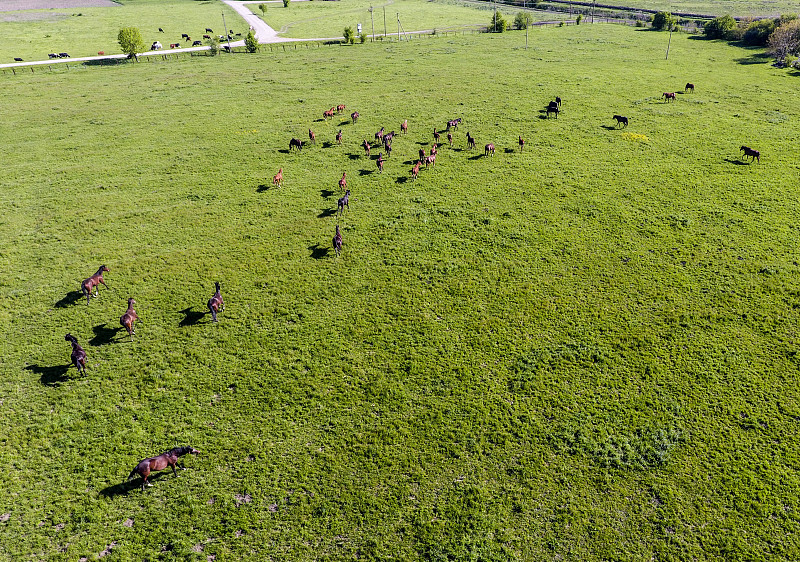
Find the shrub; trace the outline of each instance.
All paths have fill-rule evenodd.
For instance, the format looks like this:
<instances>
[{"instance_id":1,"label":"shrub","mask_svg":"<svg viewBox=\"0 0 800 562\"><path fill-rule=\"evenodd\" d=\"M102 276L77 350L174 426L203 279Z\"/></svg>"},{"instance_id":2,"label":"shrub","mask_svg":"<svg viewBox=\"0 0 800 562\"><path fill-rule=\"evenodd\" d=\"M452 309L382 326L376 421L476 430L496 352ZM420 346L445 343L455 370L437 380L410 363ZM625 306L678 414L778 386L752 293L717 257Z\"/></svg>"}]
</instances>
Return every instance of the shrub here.
<instances>
[{"instance_id":1,"label":"shrub","mask_svg":"<svg viewBox=\"0 0 800 562\"><path fill-rule=\"evenodd\" d=\"M533 19L530 13L526 12L520 12L516 14L514 21L514 27L519 30L526 29L531 25Z\"/></svg>"},{"instance_id":2,"label":"shrub","mask_svg":"<svg viewBox=\"0 0 800 562\"><path fill-rule=\"evenodd\" d=\"M765 46L770 36L777 27L780 20L769 19L765 19L752 22L745 31L742 38L743 44L754 46Z\"/></svg>"},{"instance_id":3,"label":"shrub","mask_svg":"<svg viewBox=\"0 0 800 562\"><path fill-rule=\"evenodd\" d=\"M267 5L262 3L263 4L259 4L258 7L262 14L262 17L266 15L265 14L267 10Z\"/></svg>"},{"instance_id":4,"label":"shrub","mask_svg":"<svg viewBox=\"0 0 800 562\"><path fill-rule=\"evenodd\" d=\"M258 42L252 29L248 33L244 40L246 49L250 53L254 53L258 50L259 46Z\"/></svg>"},{"instance_id":5,"label":"shrub","mask_svg":"<svg viewBox=\"0 0 800 562\"><path fill-rule=\"evenodd\" d=\"M283 4L285 8L289 8L288 7L290 3L290 0L283 0Z\"/></svg>"},{"instance_id":6,"label":"shrub","mask_svg":"<svg viewBox=\"0 0 800 562\"><path fill-rule=\"evenodd\" d=\"M583 18L583 15L579 13L576 19L576 25L580 25L581 22ZM638 21L637 19L637 23L639 23Z\"/></svg>"},{"instance_id":7,"label":"shrub","mask_svg":"<svg viewBox=\"0 0 800 562\"><path fill-rule=\"evenodd\" d=\"M508 24L500 12L495 12L492 17L490 26L488 30L491 32L503 33L507 28Z\"/></svg>"},{"instance_id":8,"label":"shrub","mask_svg":"<svg viewBox=\"0 0 800 562\"><path fill-rule=\"evenodd\" d=\"M209 51L211 56L215 56L217 55L219 51L220 45L218 38L214 35L209 42L210 51Z\"/></svg>"},{"instance_id":9,"label":"shrub","mask_svg":"<svg viewBox=\"0 0 800 562\"><path fill-rule=\"evenodd\" d=\"M660 30L669 30L675 22L675 20L669 12L665 12L658 12L653 16L652 25L653 29Z\"/></svg>"},{"instance_id":10,"label":"shrub","mask_svg":"<svg viewBox=\"0 0 800 562\"><path fill-rule=\"evenodd\" d=\"M366 34L362 32L359 36L360 42L362 44L364 44L366 42L367 38Z\"/></svg>"},{"instance_id":11,"label":"shrub","mask_svg":"<svg viewBox=\"0 0 800 562\"><path fill-rule=\"evenodd\" d=\"M737 27L736 21L729 15L725 15L714 19L705 24L703 30L707 38L712 39L725 39L728 33Z\"/></svg>"},{"instance_id":12,"label":"shrub","mask_svg":"<svg viewBox=\"0 0 800 562\"><path fill-rule=\"evenodd\" d=\"M640 27L638 28L644 27L646 26L645 22L637 19L635 22L635 27Z\"/></svg>"},{"instance_id":13,"label":"shrub","mask_svg":"<svg viewBox=\"0 0 800 562\"><path fill-rule=\"evenodd\" d=\"M800 51L800 19L794 19L779 26L770 36L767 43L769 52L774 56L776 60L785 60L788 55L797 55Z\"/></svg>"},{"instance_id":14,"label":"shrub","mask_svg":"<svg viewBox=\"0 0 800 562\"><path fill-rule=\"evenodd\" d=\"M354 42L354 32L352 27L349 26L344 28L344 38L343 43L346 44L353 44Z\"/></svg>"}]
</instances>

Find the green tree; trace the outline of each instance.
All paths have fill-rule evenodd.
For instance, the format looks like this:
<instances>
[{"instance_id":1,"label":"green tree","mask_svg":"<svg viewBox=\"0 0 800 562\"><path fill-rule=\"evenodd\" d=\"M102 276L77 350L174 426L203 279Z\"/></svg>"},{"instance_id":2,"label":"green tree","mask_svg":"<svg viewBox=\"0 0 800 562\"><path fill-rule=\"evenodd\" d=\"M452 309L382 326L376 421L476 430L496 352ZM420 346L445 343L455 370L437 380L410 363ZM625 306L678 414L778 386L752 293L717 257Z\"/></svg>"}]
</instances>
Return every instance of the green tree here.
<instances>
[{"instance_id":1,"label":"green tree","mask_svg":"<svg viewBox=\"0 0 800 562\"><path fill-rule=\"evenodd\" d=\"M492 17L489 29L490 32L495 32L500 33L504 32L507 28L508 24L500 12L495 12Z\"/></svg>"},{"instance_id":2,"label":"green tree","mask_svg":"<svg viewBox=\"0 0 800 562\"><path fill-rule=\"evenodd\" d=\"M145 47L140 30L134 27L127 27L119 30L118 37L118 41L123 53L127 54L129 58L134 58L138 63L138 57L137 53L144 51Z\"/></svg>"},{"instance_id":3,"label":"green tree","mask_svg":"<svg viewBox=\"0 0 800 562\"><path fill-rule=\"evenodd\" d=\"M288 7L290 3L290 0L283 0L283 4L285 8L289 8Z\"/></svg>"},{"instance_id":4,"label":"green tree","mask_svg":"<svg viewBox=\"0 0 800 562\"><path fill-rule=\"evenodd\" d=\"M780 22L780 19L764 19L752 22L743 34L742 40L744 44L752 46L764 46L766 45L770 35L774 32Z\"/></svg>"},{"instance_id":5,"label":"green tree","mask_svg":"<svg viewBox=\"0 0 800 562\"><path fill-rule=\"evenodd\" d=\"M707 38L712 39L724 39L730 31L734 30L737 26L736 22L730 15L726 15L713 19L705 24L703 31Z\"/></svg>"},{"instance_id":6,"label":"green tree","mask_svg":"<svg viewBox=\"0 0 800 562\"><path fill-rule=\"evenodd\" d=\"M800 53L800 19L795 19L782 24L773 32L768 41L768 51L774 56L776 60L784 61L787 56Z\"/></svg>"},{"instance_id":7,"label":"green tree","mask_svg":"<svg viewBox=\"0 0 800 562\"><path fill-rule=\"evenodd\" d=\"M355 35L352 27L349 26L344 28L344 41L342 41L346 44L353 44Z\"/></svg>"},{"instance_id":8,"label":"green tree","mask_svg":"<svg viewBox=\"0 0 800 562\"><path fill-rule=\"evenodd\" d=\"M259 10L262 12L262 17L264 17L267 10L267 5L263 3L258 5Z\"/></svg>"},{"instance_id":9,"label":"green tree","mask_svg":"<svg viewBox=\"0 0 800 562\"><path fill-rule=\"evenodd\" d=\"M209 43L210 51L211 56L216 56L218 53L220 48L220 44L218 38L215 36L210 39Z\"/></svg>"},{"instance_id":10,"label":"green tree","mask_svg":"<svg viewBox=\"0 0 800 562\"><path fill-rule=\"evenodd\" d=\"M575 21L576 21L576 25L580 25L581 22L583 18L583 16L582 14L578 14L578 15Z\"/></svg>"},{"instance_id":11,"label":"green tree","mask_svg":"<svg viewBox=\"0 0 800 562\"><path fill-rule=\"evenodd\" d=\"M520 12L516 14L514 21L514 27L519 30L526 29L531 25L533 19L530 13L526 12Z\"/></svg>"},{"instance_id":12,"label":"green tree","mask_svg":"<svg viewBox=\"0 0 800 562\"><path fill-rule=\"evenodd\" d=\"M362 44L363 44L367 41L367 37L365 33L362 32L359 36L360 42Z\"/></svg>"},{"instance_id":13,"label":"green tree","mask_svg":"<svg viewBox=\"0 0 800 562\"><path fill-rule=\"evenodd\" d=\"M259 46L258 41L252 29L248 33L244 40L246 49L250 53L254 53L257 51Z\"/></svg>"},{"instance_id":14,"label":"green tree","mask_svg":"<svg viewBox=\"0 0 800 562\"><path fill-rule=\"evenodd\" d=\"M669 30L675 22L675 20L669 12L665 12L657 12L653 17L652 25L653 29L660 30Z\"/></svg>"}]
</instances>

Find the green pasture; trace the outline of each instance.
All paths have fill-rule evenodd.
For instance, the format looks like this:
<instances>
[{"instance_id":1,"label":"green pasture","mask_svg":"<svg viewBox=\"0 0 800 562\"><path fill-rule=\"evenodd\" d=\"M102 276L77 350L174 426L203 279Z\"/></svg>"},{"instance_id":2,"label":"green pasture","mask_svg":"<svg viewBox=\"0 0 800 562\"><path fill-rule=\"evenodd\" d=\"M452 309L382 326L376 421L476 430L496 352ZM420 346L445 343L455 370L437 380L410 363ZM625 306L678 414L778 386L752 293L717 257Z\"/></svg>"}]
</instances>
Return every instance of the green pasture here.
<instances>
[{"instance_id":1,"label":"green pasture","mask_svg":"<svg viewBox=\"0 0 800 562\"><path fill-rule=\"evenodd\" d=\"M679 12L718 16L728 14L738 17L779 15L789 13L797 13L799 9L797 3L783 0L677 0L673 1L661 0L615 0L603 3L611 5L674 12Z\"/></svg>"},{"instance_id":2,"label":"green pasture","mask_svg":"<svg viewBox=\"0 0 800 562\"><path fill-rule=\"evenodd\" d=\"M758 53L673 33L669 61L664 60L667 35L621 26L582 26L531 30L526 51L523 33L484 34L82 68L2 76L4 169L0 179L0 350L0 560L421 560L796 560L800 555L800 450L798 215L797 76L770 66ZM124 480L137 462L180 444L200 449L176 478L165 472L143 493ZM409 178L417 153L456 116L464 119L451 147L441 146L435 167ZM397 136L383 175L359 145L382 126L397 131L408 118L409 134ZM108 284L88 306L77 288L103 263ZM76 336L89 356L86 376L69 366L68 331ZM204 313L215 280L220 281L227 308L214 325ZM130 296L141 319L133 344L118 326ZM338 180L347 171L351 208L337 219ZM306 138L312 127L318 144L288 153L290 137ZM558 94L563 100L561 116L547 120L541 111ZM338 220L344 236L344 253L335 258L330 243ZM761 163L740 160L742 144L761 150ZM346 112L325 123L321 112L342 102ZM614 113L629 117L627 129L615 129ZM477 139L478 150L466 150L466 131ZM659 99L664 91L679 91L674 104ZM494 157L482 156L488 142L496 144ZM280 167L284 186L270 185ZM688 80L696 93L679 93Z\"/></svg>"},{"instance_id":3,"label":"green pasture","mask_svg":"<svg viewBox=\"0 0 800 562\"><path fill-rule=\"evenodd\" d=\"M30 60L46 60L49 53L66 52L75 57L96 55L100 51L110 54L120 52L117 36L121 27L139 27L147 48L153 41L160 41L166 48L171 43L180 43L184 46L190 46L180 37L184 32L195 40L201 40L206 28L212 28L218 35L223 33L223 11L228 28L238 33L246 33L248 26L240 16L221 2L214 0L125 0L117 7L104 7L0 12L0 31L4 39L0 47L0 63L13 62L14 57ZM164 33L159 33L158 28L164 29Z\"/></svg>"}]
</instances>

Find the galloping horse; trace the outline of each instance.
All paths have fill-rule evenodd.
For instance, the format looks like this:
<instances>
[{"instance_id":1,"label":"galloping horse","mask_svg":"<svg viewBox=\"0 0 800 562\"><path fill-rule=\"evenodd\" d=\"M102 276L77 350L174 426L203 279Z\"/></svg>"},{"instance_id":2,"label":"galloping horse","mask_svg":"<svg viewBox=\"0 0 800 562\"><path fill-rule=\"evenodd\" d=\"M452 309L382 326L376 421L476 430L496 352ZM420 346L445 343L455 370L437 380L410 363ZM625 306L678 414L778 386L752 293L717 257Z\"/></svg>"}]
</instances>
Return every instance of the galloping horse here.
<instances>
[{"instance_id":1,"label":"galloping horse","mask_svg":"<svg viewBox=\"0 0 800 562\"><path fill-rule=\"evenodd\" d=\"M217 313L220 311L224 311L224 302L220 290L220 283L215 281L215 287L216 291L215 293L208 302L207 305L212 316L212 321L217 323Z\"/></svg>"},{"instance_id":2,"label":"galloping horse","mask_svg":"<svg viewBox=\"0 0 800 562\"><path fill-rule=\"evenodd\" d=\"M128 481L132 480L137 474L143 477L141 488L144 492L145 485L152 486L147 480L151 472L155 472L163 470L169 466L172 468L174 476L177 477L176 466L178 458L188 454L199 455L199 451L191 447L176 447L158 456L144 459L139 462L127 478Z\"/></svg>"},{"instance_id":3,"label":"galloping horse","mask_svg":"<svg viewBox=\"0 0 800 562\"><path fill-rule=\"evenodd\" d=\"M79 373L85 373L86 367L86 354L83 348L78 343L75 337L68 333L65 336L65 340L71 342L72 348L71 359Z\"/></svg>"},{"instance_id":4,"label":"galloping horse","mask_svg":"<svg viewBox=\"0 0 800 562\"><path fill-rule=\"evenodd\" d=\"M282 168L280 168L278 173L274 176L273 177L273 185L276 186L281 186L283 178Z\"/></svg>"},{"instance_id":5,"label":"galloping horse","mask_svg":"<svg viewBox=\"0 0 800 562\"><path fill-rule=\"evenodd\" d=\"M743 151L743 157L751 156L751 162L755 160L760 161L760 153L759 151L743 145L740 147L740 151Z\"/></svg>"},{"instance_id":6,"label":"galloping horse","mask_svg":"<svg viewBox=\"0 0 800 562\"><path fill-rule=\"evenodd\" d=\"M292 138L290 141L289 148L290 152L294 147L298 150L302 150L302 141L296 138Z\"/></svg>"},{"instance_id":7,"label":"galloping horse","mask_svg":"<svg viewBox=\"0 0 800 562\"><path fill-rule=\"evenodd\" d=\"M494 155L495 151L495 147L493 143L490 143L485 145L485 152L484 156L488 156L491 154L492 158Z\"/></svg>"},{"instance_id":8,"label":"galloping horse","mask_svg":"<svg viewBox=\"0 0 800 562\"><path fill-rule=\"evenodd\" d=\"M685 93L691 90L692 93L694 93L694 91L695 87L693 83L687 83L684 90Z\"/></svg>"},{"instance_id":9,"label":"galloping horse","mask_svg":"<svg viewBox=\"0 0 800 562\"><path fill-rule=\"evenodd\" d=\"M338 212L341 216L343 213L345 205L349 211L349 199L350 191L348 188L345 192L343 197L338 199Z\"/></svg>"},{"instance_id":10,"label":"galloping horse","mask_svg":"<svg viewBox=\"0 0 800 562\"><path fill-rule=\"evenodd\" d=\"M661 95L665 100L665 102L669 102L670 100L675 101L676 99L676 95L673 91L672 93L665 92Z\"/></svg>"},{"instance_id":11,"label":"galloping horse","mask_svg":"<svg viewBox=\"0 0 800 562\"><path fill-rule=\"evenodd\" d=\"M339 256L342 250L343 240L340 229L339 225L337 223L335 234L332 241L333 246L337 257Z\"/></svg>"},{"instance_id":12,"label":"galloping horse","mask_svg":"<svg viewBox=\"0 0 800 562\"><path fill-rule=\"evenodd\" d=\"M120 319L120 323L128 332L131 338L131 341L133 341L133 335L135 334L134 323L139 318L133 308L133 304L135 304L135 300L132 298L128 298L128 308L125 313Z\"/></svg>"},{"instance_id":13,"label":"galloping horse","mask_svg":"<svg viewBox=\"0 0 800 562\"><path fill-rule=\"evenodd\" d=\"M346 176L346 171L344 171L342 177L339 181L339 185L340 189L344 191L345 190L347 185Z\"/></svg>"},{"instance_id":14,"label":"galloping horse","mask_svg":"<svg viewBox=\"0 0 800 562\"><path fill-rule=\"evenodd\" d=\"M617 122L617 126L622 125L625 127L629 126L628 125L628 118L624 116L616 115L612 116Z\"/></svg>"},{"instance_id":15,"label":"galloping horse","mask_svg":"<svg viewBox=\"0 0 800 562\"><path fill-rule=\"evenodd\" d=\"M96 273L82 282L81 287L83 294L87 296L87 307L93 291L94 289L97 293L93 296L99 296L99 284L102 284L108 288L108 287L103 278L103 272L108 272L109 270L106 265L101 265Z\"/></svg>"}]
</instances>

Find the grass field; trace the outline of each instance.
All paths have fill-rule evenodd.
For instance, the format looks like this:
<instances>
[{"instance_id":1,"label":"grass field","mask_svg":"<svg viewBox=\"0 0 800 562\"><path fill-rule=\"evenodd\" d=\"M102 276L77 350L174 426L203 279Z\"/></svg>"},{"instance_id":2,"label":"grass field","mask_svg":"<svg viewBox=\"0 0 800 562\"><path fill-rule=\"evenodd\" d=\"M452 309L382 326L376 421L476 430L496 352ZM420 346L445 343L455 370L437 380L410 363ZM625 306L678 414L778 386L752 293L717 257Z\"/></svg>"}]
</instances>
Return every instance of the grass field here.
<instances>
[{"instance_id":1,"label":"grass field","mask_svg":"<svg viewBox=\"0 0 800 562\"><path fill-rule=\"evenodd\" d=\"M761 1L743 0L677 0L673 1L659 0L615 0L603 3L618 6L627 6L648 9L719 16L727 14L739 17L776 15L799 12L797 3L780 0L765 0Z\"/></svg>"},{"instance_id":2,"label":"grass field","mask_svg":"<svg viewBox=\"0 0 800 562\"><path fill-rule=\"evenodd\" d=\"M749 51L674 34L669 62L664 60L665 34L617 26L583 26L532 31L528 51L521 32L242 55L2 76L4 173L0 178L0 268L0 442L0 559L92 560L110 551L110 560L797 560L800 525L798 346L798 116L797 77L773 68ZM144 493L122 481L140 459L186 444L202 450L176 478L164 472ZM442 147L436 165L411 182L408 172L420 146L429 150L433 129L462 116L454 147ZM358 145L382 126L397 130L407 118L410 133L397 137L383 175ZM331 249L339 177L347 170L352 208L341 217L345 251L336 259ZM109 287L87 306L78 293L79 282L105 262ZM75 334L89 356L88 375L71 369L65 332ZM118 326L130 295L142 320L132 344ZM218 279L227 305L217 325L202 314ZM323 123L322 111L340 102L362 115L355 126L342 116ZM559 119L543 119L540 110L557 94L565 101ZM658 96L689 81L698 88L667 105ZM289 138L305 138L311 126L318 145L288 154ZM745 164L738 157L742 143L761 150L761 163ZM628 129L614 130L613 113L630 117ZM478 151L465 150L465 131L477 137ZM280 189L268 184L280 167L286 180ZM495 143L495 157L484 157L480 146ZM345 144L332 143L341 128Z\"/></svg>"}]
</instances>

